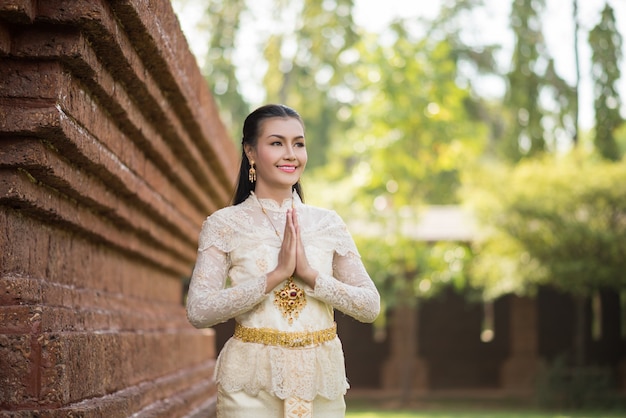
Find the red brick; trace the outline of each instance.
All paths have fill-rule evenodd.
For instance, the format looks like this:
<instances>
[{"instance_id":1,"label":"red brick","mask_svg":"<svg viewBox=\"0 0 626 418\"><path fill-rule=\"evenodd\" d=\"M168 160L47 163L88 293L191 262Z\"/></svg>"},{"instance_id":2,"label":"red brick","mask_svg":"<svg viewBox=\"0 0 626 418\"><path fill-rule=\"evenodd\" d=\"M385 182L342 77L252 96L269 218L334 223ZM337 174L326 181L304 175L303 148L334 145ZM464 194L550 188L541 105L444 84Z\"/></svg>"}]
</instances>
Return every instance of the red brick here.
<instances>
[{"instance_id":1,"label":"red brick","mask_svg":"<svg viewBox=\"0 0 626 418\"><path fill-rule=\"evenodd\" d=\"M108 147L122 157L131 149L144 160L143 151L137 153L135 144L129 142L130 138L145 150L153 149L162 161L159 168L152 171L157 173L158 177L162 177L160 170L168 171L177 166L182 166L175 171L175 176L180 177L179 185L187 189L191 196L204 205L203 217L211 210L215 209L214 203L207 199L206 187L198 181L197 175L188 173L185 165L181 164L171 150L171 145L165 142L159 129L152 128L136 106L133 99L126 94L126 87L111 77L82 35L67 33L59 34L37 31L23 32L14 42L17 56L35 55L42 58L60 57L79 75L81 80L91 91L83 91L77 82L70 86L74 89L68 94L69 86L64 86L59 83L54 92L65 92L58 95L57 100L65 112L88 127L100 126L105 135L92 131L103 140ZM107 108L102 114L92 108L97 105L90 94ZM111 122L114 122L134 136L128 138ZM183 201L187 199L172 195L171 201ZM121 136L125 140L107 141L107 138L118 138ZM25 83L30 89L37 88L37 84ZM136 166L144 165L150 161L139 161ZM83 97L92 103L85 107ZM73 98L78 98L79 106L70 106L76 102ZM213 188L219 189L223 185L213 184ZM85 123L95 117L96 123ZM21 80L28 80L28 75L22 75ZM149 181L154 177L145 176ZM204 169L211 168L206 163ZM22 66L30 65L24 62ZM176 192L175 187L170 190ZM39 68L32 71L38 72ZM172 187L166 182L167 187Z\"/></svg>"},{"instance_id":2,"label":"red brick","mask_svg":"<svg viewBox=\"0 0 626 418\"><path fill-rule=\"evenodd\" d=\"M38 391L37 377L38 369L38 355L37 350L32 349L35 343L30 335L22 335L0 334L0 408L3 409L10 405L30 403L37 399Z\"/></svg>"},{"instance_id":3,"label":"red brick","mask_svg":"<svg viewBox=\"0 0 626 418\"><path fill-rule=\"evenodd\" d=\"M206 191L214 198L226 204L230 198L230 189L235 180L237 154L229 141L225 130L212 132L213 136L204 141L194 144L190 136L206 134L198 129L202 124L197 123L202 119L188 119L184 129L180 120L175 117L162 117L166 115L176 115L185 103L178 103L174 109L169 98L176 94L178 89L170 91L167 85L159 85L164 82L163 75L155 81L152 69L144 66L144 60L134 51L141 50L140 45L133 45L126 32L115 29L116 20L99 1L89 2L77 2L70 8L61 0L49 0L39 7L40 18L56 22L83 27L88 38L102 61L109 63L111 69L135 95L134 100L142 110L148 114L148 118L168 137L176 137L178 141L170 143L180 152L186 153L189 159L186 164L194 170L197 176L217 186ZM231 157L228 164L224 166L218 157L210 157L218 154ZM214 118L208 112L201 116L213 118L212 124L221 124L218 118ZM143 36L139 33L132 37L141 41ZM175 72L176 76L187 78L183 72ZM218 109L214 105L213 109L202 108L203 112ZM216 142L221 142L222 147L214 148ZM168 90L168 97L164 97L163 90ZM192 132L184 133L190 128L194 128ZM198 144L204 145L201 149L196 148ZM192 95L197 96L198 91L194 91ZM212 180L216 175L218 182ZM154 18L153 14L146 17ZM197 80L204 83L201 78Z\"/></svg>"},{"instance_id":4,"label":"red brick","mask_svg":"<svg viewBox=\"0 0 626 418\"><path fill-rule=\"evenodd\" d=\"M10 53L11 45L11 38L10 33L7 27L0 21L0 58L4 55L8 55Z\"/></svg>"},{"instance_id":5,"label":"red brick","mask_svg":"<svg viewBox=\"0 0 626 418\"><path fill-rule=\"evenodd\" d=\"M108 220L99 217L87 209L56 195L54 191L39 187L31 182L26 176L15 173L8 173L0 171L0 203L3 201L26 210L34 216L44 219L50 218L74 231L95 236L107 243L153 263L180 275L188 274L189 262L181 259L180 255L170 253L160 248L144 246L139 236L128 232L116 229ZM58 254L59 258L65 254Z\"/></svg>"},{"instance_id":6,"label":"red brick","mask_svg":"<svg viewBox=\"0 0 626 418\"><path fill-rule=\"evenodd\" d=\"M118 228L133 229L159 245L166 245L169 250L177 253L183 258L191 259L195 256L197 228L182 220L181 216L175 213L167 217L172 221L171 228L177 230L179 234L173 235L170 230L161 227L165 223L163 218L155 219L135 206L131 206L128 202L120 200L102 181L77 168L70 165L40 141L31 141L20 140L6 142L0 154L4 165L15 168L21 168L27 171L40 182L50 186L73 199L80 201L86 206L91 206L93 211L103 213L114 222L118 224ZM173 207L167 207L168 213L174 210ZM182 234L186 234L185 240L180 239Z\"/></svg>"},{"instance_id":7,"label":"red brick","mask_svg":"<svg viewBox=\"0 0 626 418\"><path fill-rule=\"evenodd\" d=\"M166 89L173 92L179 92L179 95L172 95L173 107L187 111L181 117L184 124L196 127L197 131L191 136L206 159L218 166L226 168L222 172L228 176L221 180L231 185L235 179L236 172L230 171L228 167L237 167L238 153L220 152L221 148L233 150L225 128L219 118L219 111L212 96L205 90L198 90L192 87L203 83L203 75L198 71L187 71L196 66L196 62L188 47L187 41L182 33L177 19L169 4L155 0L138 2L128 1L118 1L113 6L119 17L130 30L134 29L140 33L147 32L147 40L141 43L139 53L146 62L156 62L150 66L156 71L160 71L165 75L174 74L166 80L174 85ZM197 121L206 121L198 124Z\"/></svg>"},{"instance_id":8,"label":"red brick","mask_svg":"<svg viewBox=\"0 0 626 418\"><path fill-rule=\"evenodd\" d=\"M36 7L36 0L3 0L0 4L0 19L16 23L30 23L34 19Z\"/></svg>"},{"instance_id":9,"label":"red brick","mask_svg":"<svg viewBox=\"0 0 626 418\"><path fill-rule=\"evenodd\" d=\"M169 3L145 0L10 2L20 7L11 10L0 4L0 136L4 146L0 150L0 339L1 407L16 416L64 417L69 415L92 416L184 416L199 410L212 411L215 386L212 377L215 354L213 333L194 330L187 322L182 302L181 277L191 274L199 225L207 214L229 202L239 153L227 137L217 108L185 42Z\"/></svg>"}]
</instances>

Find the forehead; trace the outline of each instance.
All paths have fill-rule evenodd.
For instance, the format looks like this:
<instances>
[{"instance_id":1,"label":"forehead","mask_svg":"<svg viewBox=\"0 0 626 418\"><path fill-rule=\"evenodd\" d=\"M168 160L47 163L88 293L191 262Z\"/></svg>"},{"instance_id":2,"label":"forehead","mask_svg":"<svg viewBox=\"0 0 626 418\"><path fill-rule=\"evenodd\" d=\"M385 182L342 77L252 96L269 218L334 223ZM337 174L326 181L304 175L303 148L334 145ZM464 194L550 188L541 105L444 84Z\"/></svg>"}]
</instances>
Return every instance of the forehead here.
<instances>
[{"instance_id":1,"label":"forehead","mask_svg":"<svg viewBox=\"0 0 626 418\"><path fill-rule=\"evenodd\" d=\"M277 135L287 137L304 137L304 130L302 124L297 118L289 117L273 117L263 121L260 132L262 137Z\"/></svg>"}]
</instances>

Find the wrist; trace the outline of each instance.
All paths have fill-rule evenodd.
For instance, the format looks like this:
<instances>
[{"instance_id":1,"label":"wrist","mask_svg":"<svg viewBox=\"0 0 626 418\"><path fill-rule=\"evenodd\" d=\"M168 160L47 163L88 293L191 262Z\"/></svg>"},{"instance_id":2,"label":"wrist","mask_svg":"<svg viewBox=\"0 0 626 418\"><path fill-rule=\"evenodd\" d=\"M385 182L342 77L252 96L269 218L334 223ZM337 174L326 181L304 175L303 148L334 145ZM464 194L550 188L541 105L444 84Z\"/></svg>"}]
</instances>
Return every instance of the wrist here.
<instances>
[{"instance_id":1,"label":"wrist","mask_svg":"<svg viewBox=\"0 0 626 418\"><path fill-rule=\"evenodd\" d=\"M275 269L266 275L266 286L265 293L267 294L282 282L290 277L291 275L284 272L278 269Z\"/></svg>"},{"instance_id":2,"label":"wrist","mask_svg":"<svg viewBox=\"0 0 626 418\"><path fill-rule=\"evenodd\" d=\"M314 288L316 280L319 274L320 273L316 270L311 268L301 274L298 274L298 277L301 279L306 283L312 288Z\"/></svg>"}]
</instances>

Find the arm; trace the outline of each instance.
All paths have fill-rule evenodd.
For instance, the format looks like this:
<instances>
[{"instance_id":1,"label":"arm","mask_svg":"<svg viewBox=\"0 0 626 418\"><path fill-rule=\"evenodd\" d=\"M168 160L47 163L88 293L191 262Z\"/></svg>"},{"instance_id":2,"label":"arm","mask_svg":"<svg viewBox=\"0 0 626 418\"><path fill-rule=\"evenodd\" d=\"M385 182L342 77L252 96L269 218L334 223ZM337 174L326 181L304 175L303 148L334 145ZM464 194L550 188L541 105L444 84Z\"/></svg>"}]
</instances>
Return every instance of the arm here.
<instances>
[{"instance_id":1,"label":"arm","mask_svg":"<svg viewBox=\"0 0 626 418\"><path fill-rule=\"evenodd\" d=\"M344 255L334 254L333 269L335 277L329 275L321 274L317 277L312 296L324 301L339 310L362 322L374 322L380 311L380 296L374 284L365 269L359 256L351 251Z\"/></svg>"},{"instance_id":2,"label":"arm","mask_svg":"<svg viewBox=\"0 0 626 418\"><path fill-rule=\"evenodd\" d=\"M188 318L192 325L198 328L208 327L227 320L251 309L261 301L265 296L266 277L264 276L246 282L240 285L225 288L226 281L230 267L229 255L223 250L231 245L228 241L229 231L212 221L206 220L200 235L200 243L196 263L192 275L186 305ZM226 237L222 242L217 237Z\"/></svg>"}]
</instances>

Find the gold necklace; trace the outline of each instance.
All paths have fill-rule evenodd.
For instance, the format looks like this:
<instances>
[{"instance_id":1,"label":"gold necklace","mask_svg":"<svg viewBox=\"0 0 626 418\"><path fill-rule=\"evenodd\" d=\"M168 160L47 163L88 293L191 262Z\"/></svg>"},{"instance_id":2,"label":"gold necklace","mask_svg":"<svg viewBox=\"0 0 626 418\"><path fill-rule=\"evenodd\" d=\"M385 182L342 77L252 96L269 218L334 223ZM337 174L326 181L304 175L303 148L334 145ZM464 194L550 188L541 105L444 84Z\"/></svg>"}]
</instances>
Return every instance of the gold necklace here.
<instances>
[{"instance_id":1,"label":"gold necklace","mask_svg":"<svg viewBox=\"0 0 626 418\"><path fill-rule=\"evenodd\" d=\"M293 276L290 276L283 287L273 292L275 296L274 302L275 306L281 311L284 318L287 319L289 325L292 325L294 318L297 319L300 313L307 303L305 294L303 290L295 284ZM278 230L275 226L267 212L254 192L253 195L262 211L270 223L276 235L282 242L282 238ZM292 210L294 207L294 201L292 197Z\"/></svg>"},{"instance_id":2,"label":"gold necklace","mask_svg":"<svg viewBox=\"0 0 626 418\"><path fill-rule=\"evenodd\" d=\"M270 223L270 224L274 230L276 236L282 240L282 238L278 230L275 226L271 219L266 210L256 195L256 194L252 193L252 194L255 198L259 206L266 217ZM291 202L292 209L295 207L293 197L292 198Z\"/></svg>"}]
</instances>

